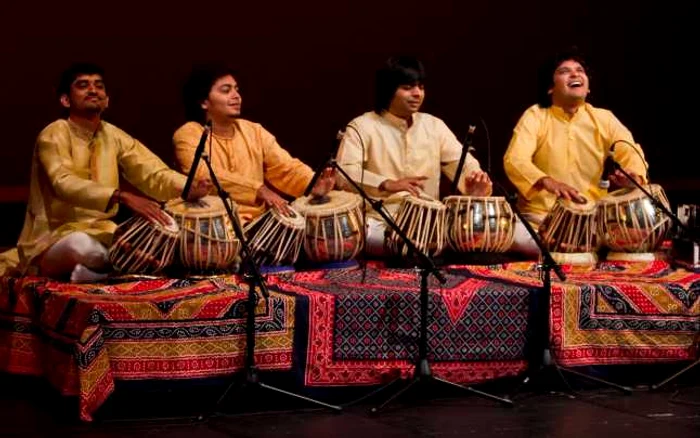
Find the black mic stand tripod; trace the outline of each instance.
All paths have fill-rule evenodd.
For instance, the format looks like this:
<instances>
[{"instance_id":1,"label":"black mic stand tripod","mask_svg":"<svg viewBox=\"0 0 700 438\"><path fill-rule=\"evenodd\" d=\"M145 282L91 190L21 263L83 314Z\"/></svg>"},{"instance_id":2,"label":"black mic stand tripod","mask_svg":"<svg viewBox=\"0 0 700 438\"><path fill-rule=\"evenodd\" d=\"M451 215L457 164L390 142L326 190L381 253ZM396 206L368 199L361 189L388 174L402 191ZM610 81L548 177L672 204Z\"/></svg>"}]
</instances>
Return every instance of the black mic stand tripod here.
<instances>
[{"instance_id":1,"label":"black mic stand tripod","mask_svg":"<svg viewBox=\"0 0 700 438\"><path fill-rule=\"evenodd\" d=\"M275 387L262 382L259 377L259 372L255 364L255 309L258 301L258 297L255 288L257 284L265 300L269 302L269 292L264 278L254 260L253 255L239 221L229 202L230 196L221 186L211 164L209 157L205 152L201 154L201 158L206 164L213 184L226 209L227 214L236 236L239 240L244 258L241 266L245 271L244 277L248 284L248 297L246 305L246 342L245 373L244 380L241 385L245 389L266 390L285 395L336 411L341 411L342 407L333 405ZM211 411L199 417L200 421L215 416L223 416L228 415L217 411L237 382L233 379L219 398ZM195 161L192 165L192 169L196 169L199 163ZM187 193L182 194L186 197Z\"/></svg>"},{"instance_id":2,"label":"black mic stand tripod","mask_svg":"<svg viewBox=\"0 0 700 438\"><path fill-rule=\"evenodd\" d=\"M551 302L551 273L552 269L561 281L566 281L566 277L560 266L554 259L530 224L523 216L517 205L517 195L510 193L501 187L507 201L518 218L522 223L539 248L542 260L538 267L542 274L542 288L540 293L536 295L536 303L535 308L539 315L534 315L536 323L533 331L535 340L533 343L536 348L532 348L529 355L527 376L514 390L515 395L523 386L531 385L552 369L571 391L574 392L562 374L567 373L615 388L628 394L633 391L629 388L561 366L557 363L551 352L551 338L550 334L551 320L550 306Z\"/></svg>"},{"instance_id":3,"label":"black mic stand tripod","mask_svg":"<svg viewBox=\"0 0 700 438\"><path fill-rule=\"evenodd\" d=\"M442 284L446 283L446 279L431 259L414 244L397 225L383 207L383 202L379 200L373 200L342 168L332 155L320 169L324 169L330 167L337 170L371 206L400 237L406 245L409 254L415 255L418 260L419 267L416 268L420 276L420 309L419 352L413 374L406 385L392 395L377 407L373 407L370 412L375 415L392 401L412 388L433 385L443 385L469 392L501 403L509 406L513 405L512 401L443 379L433 375L428 358L428 301L429 297L428 288L428 279L431 274ZM398 377L380 388L346 405L355 404L377 394L402 379Z\"/></svg>"}]
</instances>

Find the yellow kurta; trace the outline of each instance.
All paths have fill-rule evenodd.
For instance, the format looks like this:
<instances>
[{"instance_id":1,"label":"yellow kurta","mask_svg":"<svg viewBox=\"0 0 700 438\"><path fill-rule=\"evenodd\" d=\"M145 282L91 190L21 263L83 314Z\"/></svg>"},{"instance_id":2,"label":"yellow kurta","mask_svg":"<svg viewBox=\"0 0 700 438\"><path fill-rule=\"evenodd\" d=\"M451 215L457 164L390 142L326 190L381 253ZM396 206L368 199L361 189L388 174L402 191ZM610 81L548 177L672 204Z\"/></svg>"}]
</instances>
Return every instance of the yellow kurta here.
<instances>
[{"instance_id":1,"label":"yellow kurta","mask_svg":"<svg viewBox=\"0 0 700 438\"><path fill-rule=\"evenodd\" d=\"M120 171L127 181L150 197L160 201L165 201L179 196L187 177L168 168L165 163L138 141L113 125L102 121L96 133L87 132L70 121L61 119L49 124L38 136L32 160L30 190L24 225L18 243L20 262L19 270L23 273L36 273L32 263L35 258L64 236L75 231L82 231L92 236L108 247L117 224L110 220L118 211L117 204L107 211L109 201L119 184Z\"/></svg>"},{"instance_id":2,"label":"yellow kurta","mask_svg":"<svg viewBox=\"0 0 700 438\"><path fill-rule=\"evenodd\" d=\"M370 197L385 200L388 207L399 202L399 198L378 188L381 183L388 179L394 180L414 176L426 176L424 194L439 200L440 192L440 176L442 171L451 181L455 177L463 146L442 120L427 113L415 113L410 128L406 121L387 112L380 115L373 112L367 112L351 121L342 140L338 153L337 160L339 164L358 185L362 180L362 187ZM464 181L467 175L474 171L481 170L479 163L471 154L467 154L458 188L463 194L465 190Z\"/></svg>"},{"instance_id":3,"label":"yellow kurta","mask_svg":"<svg viewBox=\"0 0 700 438\"><path fill-rule=\"evenodd\" d=\"M586 103L571 117L559 107L542 108L535 104L525 111L516 126L510 143L504 157L505 172L520 194L518 202L522 212L540 220L549 212L556 200L556 196L544 190L536 190L533 186L541 177L549 176L573 187L589 200L596 201L608 192L598 187L602 175L604 160L612 144L618 140L624 140L634 144L634 148L626 143L615 144L614 158L625 170L634 172L646 178L646 163L641 148L634 141L631 133L610 111L594 107Z\"/></svg>"},{"instance_id":4,"label":"yellow kurta","mask_svg":"<svg viewBox=\"0 0 700 438\"><path fill-rule=\"evenodd\" d=\"M216 176L223 188L237 204L239 216L243 225L262 214L266 209L265 203L257 198L257 191L266 181L279 190L293 197L301 196L313 176L313 170L299 160L294 158L278 144L274 136L259 124L238 118L233 124L234 131L231 137L212 135L207 140L206 149ZM192 165L197 147L204 129L200 123L188 122L179 128L174 134L173 139L177 163L183 173L188 174ZM209 172L204 162L199 162L196 176L209 178Z\"/></svg>"}]
</instances>

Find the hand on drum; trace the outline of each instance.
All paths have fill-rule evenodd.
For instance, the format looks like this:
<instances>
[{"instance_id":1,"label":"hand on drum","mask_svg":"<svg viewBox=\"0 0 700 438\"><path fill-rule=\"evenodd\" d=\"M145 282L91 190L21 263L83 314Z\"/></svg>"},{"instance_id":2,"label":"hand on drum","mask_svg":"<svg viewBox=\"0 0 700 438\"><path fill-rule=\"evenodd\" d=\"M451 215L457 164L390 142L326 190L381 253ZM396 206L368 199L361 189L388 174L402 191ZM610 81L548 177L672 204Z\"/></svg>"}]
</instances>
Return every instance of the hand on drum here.
<instances>
[{"instance_id":1,"label":"hand on drum","mask_svg":"<svg viewBox=\"0 0 700 438\"><path fill-rule=\"evenodd\" d=\"M262 185L257 192L257 198L263 201L268 207L273 208L280 212L283 216L293 216L293 213L289 206L288 202L276 193L264 185Z\"/></svg>"},{"instance_id":2,"label":"hand on drum","mask_svg":"<svg viewBox=\"0 0 700 438\"><path fill-rule=\"evenodd\" d=\"M171 223L170 217L165 213L157 202L149 199L132 193L119 191L118 202L126 206L135 213L143 217L152 222L161 224L165 226L170 225Z\"/></svg>"},{"instance_id":3,"label":"hand on drum","mask_svg":"<svg viewBox=\"0 0 700 438\"><path fill-rule=\"evenodd\" d=\"M393 180L387 179L380 184L379 189L391 193L395 193L403 191L407 191L413 195L413 196L420 197L420 191L424 189L424 181L429 178L422 176L417 176L415 177L408 177L397 180Z\"/></svg>"},{"instance_id":4,"label":"hand on drum","mask_svg":"<svg viewBox=\"0 0 700 438\"><path fill-rule=\"evenodd\" d=\"M335 169L330 168L326 168L321 174L319 178L314 186L312 190L312 195L316 197L320 197L324 196L334 188L336 175Z\"/></svg>"},{"instance_id":5,"label":"hand on drum","mask_svg":"<svg viewBox=\"0 0 700 438\"><path fill-rule=\"evenodd\" d=\"M633 182L628 179L618 168L609 178L611 183L612 184L618 187L625 188L632 188L636 187ZM643 177L633 172L627 171L628 174L633 178L641 185L644 183Z\"/></svg>"},{"instance_id":6,"label":"hand on drum","mask_svg":"<svg viewBox=\"0 0 700 438\"><path fill-rule=\"evenodd\" d=\"M466 194L472 196L489 196L492 191L492 183L487 173L482 171L474 171L465 177L465 184Z\"/></svg>"},{"instance_id":7,"label":"hand on drum","mask_svg":"<svg viewBox=\"0 0 700 438\"><path fill-rule=\"evenodd\" d=\"M192 202L196 201L208 195L211 190L213 186L212 182L208 179L196 179L191 186L188 194L187 201Z\"/></svg>"},{"instance_id":8,"label":"hand on drum","mask_svg":"<svg viewBox=\"0 0 700 438\"><path fill-rule=\"evenodd\" d=\"M562 198L579 203L586 203L586 199L574 188L566 184L549 177L543 177L538 182L539 187Z\"/></svg>"}]
</instances>

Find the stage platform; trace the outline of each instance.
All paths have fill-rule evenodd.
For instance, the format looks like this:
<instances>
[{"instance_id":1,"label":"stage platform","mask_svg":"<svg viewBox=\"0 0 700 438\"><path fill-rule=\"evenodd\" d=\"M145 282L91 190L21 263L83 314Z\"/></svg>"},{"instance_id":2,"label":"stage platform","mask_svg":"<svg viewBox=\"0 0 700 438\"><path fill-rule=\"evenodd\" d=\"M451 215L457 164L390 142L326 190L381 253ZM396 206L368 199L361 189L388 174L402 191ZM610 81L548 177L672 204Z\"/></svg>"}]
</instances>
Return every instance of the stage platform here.
<instances>
[{"instance_id":1,"label":"stage platform","mask_svg":"<svg viewBox=\"0 0 700 438\"><path fill-rule=\"evenodd\" d=\"M228 376L243 369L245 346L245 302L248 287L238 275L198 279L113 279L103 284L68 284L35 277L18 278L7 276L0 279L0 372L41 376L64 395L78 397L79 417L88 422L113 392L117 381L201 379ZM377 261L361 266L268 274L267 279L271 294L269 300L259 299L256 312L256 362L263 372L294 376L288 387L304 389L376 385L399 375L410 376L417 351L419 319L419 276L414 269L389 268ZM692 360L697 357L700 332L700 274L674 268L665 261L643 263L604 262L588 267L564 266L568 281L560 282L553 274L550 335L554 357L564 366L643 364ZM523 374L527 368L526 359L540 314L533 305L543 283L534 263L520 262L488 265L444 265L448 283L441 286L431 277L429 284L429 355L436 375L459 383L474 384Z\"/></svg>"}]
</instances>

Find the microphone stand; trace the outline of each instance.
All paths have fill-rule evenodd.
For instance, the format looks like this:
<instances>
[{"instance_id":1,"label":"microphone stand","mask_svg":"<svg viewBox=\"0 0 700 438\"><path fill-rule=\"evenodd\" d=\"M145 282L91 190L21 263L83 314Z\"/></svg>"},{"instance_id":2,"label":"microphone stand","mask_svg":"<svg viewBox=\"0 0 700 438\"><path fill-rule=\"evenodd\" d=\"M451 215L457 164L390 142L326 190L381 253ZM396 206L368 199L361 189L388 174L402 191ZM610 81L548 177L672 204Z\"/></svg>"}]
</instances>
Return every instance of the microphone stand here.
<instances>
[{"instance_id":1,"label":"microphone stand","mask_svg":"<svg viewBox=\"0 0 700 438\"><path fill-rule=\"evenodd\" d=\"M227 214L232 225L236 236L239 239L243 254L242 268L245 269L244 277L248 284L248 297L246 305L246 345L245 368L245 379L241 386L246 389L251 388L258 390L264 389L289 396L337 411L343 410L340 406L331 405L311 398L274 387L260 381L258 370L255 364L255 309L258 299L255 289L257 284L265 300L269 301L269 292L263 276L255 262L244 233L237 216L228 202L230 196L221 186L211 164L209 155L205 152L201 154L201 158L206 164L213 184L226 209ZM232 380L220 397L213 408L213 412L200 416L200 420L214 416L225 416L217 410L237 381ZM192 165L194 170L199 165L195 160Z\"/></svg>"},{"instance_id":2,"label":"microphone stand","mask_svg":"<svg viewBox=\"0 0 700 438\"><path fill-rule=\"evenodd\" d=\"M560 266L553 258L551 254L544 245L538 234L524 217L517 205L517 194L510 193L501 187L507 201L516 215L538 246L543 260L537 267L542 273L542 286L541 293L536 295L535 312L535 340L533 343L536 348L532 349L528 359L528 375L516 388L514 393L524 386L530 384L543 374L552 368L571 391L573 390L564 377L564 372L618 389L628 394L632 392L630 388L615 384L559 365L553 356L551 350L551 338L550 334L551 320L550 306L551 302L551 271L553 270L558 278L562 281L566 281L566 277ZM509 395L508 399L513 399Z\"/></svg>"},{"instance_id":3,"label":"microphone stand","mask_svg":"<svg viewBox=\"0 0 700 438\"><path fill-rule=\"evenodd\" d=\"M512 406L512 401L440 378L433 375L428 358L428 301L429 297L428 288L428 276L433 275L441 284L445 284L447 280L434 263L432 259L419 249L415 245L395 222L383 207L383 201L370 198L367 194L342 168L335 159L331 158L327 162L325 166L334 168L343 176L400 237L408 249L408 253L417 256L419 267L415 268L420 274L420 310L419 353L412 377L405 386L385 400L380 406L371 409L371 413L376 414L391 402L415 386L423 386L439 384L459 389ZM348 404L355 404L380 392L402 379L398 377L387 384Z\"/></svg>"}]
</instances>

